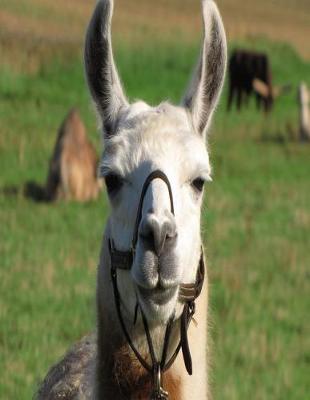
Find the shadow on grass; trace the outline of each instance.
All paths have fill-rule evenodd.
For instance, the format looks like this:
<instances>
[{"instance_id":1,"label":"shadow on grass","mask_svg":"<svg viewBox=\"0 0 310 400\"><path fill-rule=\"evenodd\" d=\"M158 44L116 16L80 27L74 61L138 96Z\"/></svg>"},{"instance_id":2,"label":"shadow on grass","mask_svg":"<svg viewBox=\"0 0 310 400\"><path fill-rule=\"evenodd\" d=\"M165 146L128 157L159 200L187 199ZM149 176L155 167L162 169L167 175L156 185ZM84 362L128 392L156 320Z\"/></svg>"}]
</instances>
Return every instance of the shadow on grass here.
<instances>
[{"instance_id":1,"label":"shadow on grass","mask_svg":"<svg viewBox=\"0 0 310 400\"><path fill-rule=\"evenodd\" d=\"M284 130L271 132L272 131L263 131L259 139L260 142L270 143L281 144L279 145L290 143L296 143L300 142L301 144L301 141L296 130L291 126L289 125L288 124Z\"/></svg>"},{"instance_id":2,"label":"shadow on grass","mask_svg":"<svg viewBox=\"0 0 310 400\"><path fill-rule=\"evenodd\" d=\"M24 197L31 200L35 202L41 203L43 202L48 203L52 201L50 197L47 195L45 186L39 184L33 181L29 181L21 186L5 186L0 189L0 195L6 197Z\"/></svg>"}]
</instances>

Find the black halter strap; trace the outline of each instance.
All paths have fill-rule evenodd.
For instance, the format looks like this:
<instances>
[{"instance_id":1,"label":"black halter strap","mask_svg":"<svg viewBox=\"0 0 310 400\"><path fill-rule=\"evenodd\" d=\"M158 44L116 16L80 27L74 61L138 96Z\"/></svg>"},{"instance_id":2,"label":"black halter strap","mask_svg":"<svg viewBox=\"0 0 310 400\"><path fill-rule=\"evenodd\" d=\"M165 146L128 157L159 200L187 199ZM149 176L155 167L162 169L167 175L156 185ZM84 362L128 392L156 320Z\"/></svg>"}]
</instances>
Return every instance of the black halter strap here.
<instances>
[{"instance_id":1,"label":"black halter strap","mask_svg":"<svg viewBox=\"0 0 310 400\"><path fill-rule=\"evenodd\" d=\"M140 197L135 224L133 237L132 244L132 250L135 251L138 238L138 233L140 222L141 222L143 205L145 196L148 188L152 181L156 179L160 179L165 182L167 186L169 194L170 202L170 206L171 212L174 216L174 207L172 191L170 183L168 177L160 170L155 170L147 177L142 189Z\"/></svg>"},{"instance_id":2,"label":"black halter strap","mask_svg":"<svg viewBox=\"0 0 310 400\"><path fill-rule=\"evenodd\" d=\"M188 373L192 376L192 362L187 334L188 328L195 312L195 301L202 291L205 273L204 258L202 249L195 283L189 284L181 284L179 288L179 301L184 303L180 324L180 341L173 354L167 362L167 358L169 342L174 321L174 316L170 318L166 327L161 360L157 360L147 320L140 306L137 306L140 310L148 345L152 363L151 365L144 359L135 346L130 336L123 318L121 310L121 298L118 290L117 279L117 269L126 270L130 270L134 260L140 222L141 222L143 205L145 195L150 184L155 179L161 179L166 183L169 193L171 213L174 215L174 206L171 186L168 178L161 170L156 170L148 176L143 186L140 197L135 224L131 251L120 251L115 248L113 240L109 238L109 248L111 260L111 274L116 310L125 337L130 347L141 364L153 377L153 391L151 400L163 400L168 399L168 393L162 389L161 374L168 370L174 362L181 349L183 354L184 362Z\"/></svg>"}]
</instances>

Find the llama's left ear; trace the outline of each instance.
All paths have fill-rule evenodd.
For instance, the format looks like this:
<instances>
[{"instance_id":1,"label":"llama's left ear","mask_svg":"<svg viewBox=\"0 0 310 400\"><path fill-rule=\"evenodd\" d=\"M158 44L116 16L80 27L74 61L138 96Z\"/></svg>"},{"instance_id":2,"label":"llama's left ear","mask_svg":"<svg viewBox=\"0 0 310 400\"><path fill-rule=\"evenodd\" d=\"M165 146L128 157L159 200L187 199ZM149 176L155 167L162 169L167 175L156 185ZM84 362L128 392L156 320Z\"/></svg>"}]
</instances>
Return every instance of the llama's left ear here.
<instances>
[{"instance_id":1,"label":"llama's left ear","mask_svg":"<svg viewBox=\"0 0 310 400\"><path fill-rule=\"evenodd\" d=\"M97 109L102 120L105 137L109 137L114 134L115 128L120 110L129 106L122 87L114 61L111 36L111 26L114 2L113 0L98 0L94 13L88 27L85 43L85 51L84 55L85 63L86 76L89 88Z\"/></svg>"},{"instance_id":2,"label":"llama's left ear","mask_svg":"<svg viewBox=\"0 0 310 400\"><path fill-rule=\"evenodd\" d=\"M218 102L223 84L226 69L227 51L226 36L220 14L215 3L211 0L202 0L204 31L204 39L200 58L197 70L194 75L190 86L183 100L183 106L189 110L195 130L200 134L205 136L214 110Z\"/></svg>"}]
</instances>

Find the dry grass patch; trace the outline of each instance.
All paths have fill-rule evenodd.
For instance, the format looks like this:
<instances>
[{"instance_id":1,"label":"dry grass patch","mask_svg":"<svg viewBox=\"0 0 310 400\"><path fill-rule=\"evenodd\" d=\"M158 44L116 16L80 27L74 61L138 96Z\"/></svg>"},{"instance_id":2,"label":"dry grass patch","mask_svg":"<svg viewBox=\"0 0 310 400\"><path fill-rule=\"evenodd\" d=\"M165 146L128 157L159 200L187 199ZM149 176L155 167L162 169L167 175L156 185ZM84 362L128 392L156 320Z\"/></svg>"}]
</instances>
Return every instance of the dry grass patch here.
<instances>
[{"instance_id":1,"label":"dry grass patch","mask_svg":"<svg viewBox=\"0 0 310 400\"><path fill-rule=\"evenodd\" d=\"M36 71L42 63L47 63L51 58L56 57L70 58L70 54L81 52L86 27L94 5L92 1L74 0L63 1L59 0L3 0L0 9L0 48L4 62L18 69ZM310 2L303 0L298 0L294 3L290 0L259 1L253 0L246 2L239 0L222 0L219 4L223 16L229 39L235 39L265 36L274 40L286 41L294 46L304 57L309 58L310 54L309 28L310 24ZM114 37L119 43L151 41L155 37L159 40L170 41L179 40L185 42L196 40L201 36L201 27L200 2L189 0L159 0L155 3L149 0L140 0L136 2L125 0L117 0L115 8L115 17L113 23Z\"/></svg>"}]
</instances>

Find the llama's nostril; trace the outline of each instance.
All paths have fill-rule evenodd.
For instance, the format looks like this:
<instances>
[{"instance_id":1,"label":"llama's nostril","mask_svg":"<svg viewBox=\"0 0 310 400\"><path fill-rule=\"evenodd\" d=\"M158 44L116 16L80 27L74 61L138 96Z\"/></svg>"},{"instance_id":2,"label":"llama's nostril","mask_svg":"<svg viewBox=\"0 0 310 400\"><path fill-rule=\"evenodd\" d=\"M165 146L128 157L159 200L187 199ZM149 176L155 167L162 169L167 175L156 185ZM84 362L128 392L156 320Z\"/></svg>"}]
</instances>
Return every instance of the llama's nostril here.
<instances>
[{"instance_id":1,"label":"llama's nostril","mask_svg":"<svg viewBox=\"0 0 310 400\"><path fill-rule=\"evenodd\" d=\"M166 245L172 245L176 239L176 227L175 223L173 219L165 220L161 223L159 221L154 215L148 214L142 222L141 224L141 228L139 233L141 238L155 253L159 257L164 250Z\"/></svg>"},{"instance_id":2,"label":"llama's nostril","mask_svg":"<svg viewBox=\"0 0 310 400\"><path fill-rule=\"evenodd\" d=\"M150 230L146 232L140 232L139 236L145 243L152 247L154 243L154 238L153 231Z\"/></svg>"}]
</instances>

